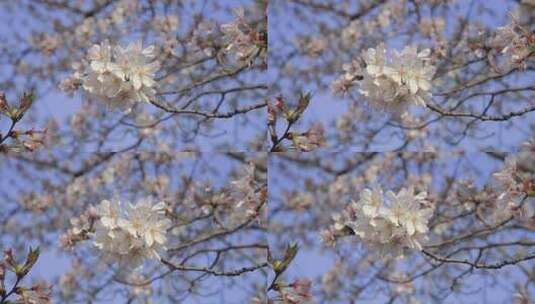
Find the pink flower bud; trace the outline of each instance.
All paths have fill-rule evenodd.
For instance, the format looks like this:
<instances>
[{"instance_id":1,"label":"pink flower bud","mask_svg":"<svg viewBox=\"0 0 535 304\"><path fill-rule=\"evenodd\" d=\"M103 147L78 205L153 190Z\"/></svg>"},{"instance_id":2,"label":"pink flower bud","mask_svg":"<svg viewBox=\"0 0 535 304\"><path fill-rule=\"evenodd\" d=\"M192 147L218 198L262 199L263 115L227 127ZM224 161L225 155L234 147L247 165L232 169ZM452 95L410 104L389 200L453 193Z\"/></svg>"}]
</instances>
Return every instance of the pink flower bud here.
<instances>
[{"instance_id":1,"label":"pink flower bud","mask_svg":"<svg viewBox=\"0 0 535 304\"><path fill-rule=\"evenodd\" d=\"M6 97L4 93L0 93L0 113L7 113L9 110L9 106L7 102Z\"/></svg>"}]
</instances>

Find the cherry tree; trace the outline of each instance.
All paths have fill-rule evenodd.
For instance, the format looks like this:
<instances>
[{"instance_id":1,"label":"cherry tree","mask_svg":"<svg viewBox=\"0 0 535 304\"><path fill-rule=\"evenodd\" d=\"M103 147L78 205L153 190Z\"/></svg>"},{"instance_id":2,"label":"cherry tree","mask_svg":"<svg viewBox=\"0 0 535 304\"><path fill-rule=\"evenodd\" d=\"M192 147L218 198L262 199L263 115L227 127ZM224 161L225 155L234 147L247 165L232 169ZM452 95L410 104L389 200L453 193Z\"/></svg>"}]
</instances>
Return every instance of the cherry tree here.
<instances>
[{"instance_id":1,"label":"cherry tree","mask_svg":"<svg viewBox=\"0 0 535 304\"><path fill-rule=\"evenodd\" d=\"M456 303L461 302L532 303L535 285L533 269L535 255L533 233L535 216L534 183L534 140L524 145L519 153L440 153L428 152L374 153L314 152L303 156L292 153L280 153L269 159L269 231L271 252L293 253L279 257L287 263L278 276L270 276L272 281L268 294L272 300L288 303ZM272 263L278 270L279 264Z\"/></svg>"},{"instance_id":2,"label":"cherry tree","mask_svg":"<svg viewBox=\"0 0 535 304\"><path fill-rule=\"evenodd\" d=\"M265 154L230 153L226 155L182 152L173 154L145 152L135 153L82 154L71 161L52 160L36 154L31 158L2 158L3 172L8 172L2 182L2 218L3 244L21 253L29 244L35 243L50 254L58 254L65 257L66 268L60 275L48 281L55 299L66 302L80 301L99 302L113 300L143 302L152 299L167 299L171 301L218 299L226 295L235 301L245 301L264 289L268 270L267 255L266 220L267 195ZM29 185L23 180L32 175L33 184Z\"/></svg>"},{"instance_id":3,"label":"cherry tree","mask_svg":"<svg viewBox=\"0 0 535 304\"><path fill-rule=\"evenodd\" d=\"M535 293L535 139L534 116L535 2L531 0L470 1L452 0L221 0L22 0L0 2L1 31L0 36L0 230L0 303L272 303L291 304L334 303L533 303Z\"/></svg>"},{"instance_id":4,"label":"cherry tree","mask_svg":"<svg viewBox=\"0 0 535 304\"><path fill-rule=\"evenodd\" d=\"M4 28L19 30L2 32L2 55L1 89L10 100L30 90L35 97L36 114L26 122L45 129L47 123L56 125L55 133L61 134L55 144L88 151L117 150L132 146L141 149L156 147L160 150L214 150L221 149L260 150L265 128L265 94L268 87L264 72L267 67L267 3L263 1L208 1L204 4L198 1L5 1L0 5Z\"/></svg>"},{"instance_id":5,"label":"cherry tree","mask_svg":"<svg viewBox=\"0 0 535 304\"><path fill-rule=\"evenodd\" d=\"M535 37L533 33L534 3L528 0L508 1L374 1L334 1L292 0L288 1L273 1L270 6L270 72L277 76L272 89L288 99L294 99L304 92L313 92L313 97L302 119L301 128L305 130L314 124L322 123L326 140L326 146L332 149L355 149L359 151L413 150L439 151L445 149L496 149L510 151L530 137L524 134L532 132L529 122L533 120L533 65Z\"/></svg>"}]
</instances>

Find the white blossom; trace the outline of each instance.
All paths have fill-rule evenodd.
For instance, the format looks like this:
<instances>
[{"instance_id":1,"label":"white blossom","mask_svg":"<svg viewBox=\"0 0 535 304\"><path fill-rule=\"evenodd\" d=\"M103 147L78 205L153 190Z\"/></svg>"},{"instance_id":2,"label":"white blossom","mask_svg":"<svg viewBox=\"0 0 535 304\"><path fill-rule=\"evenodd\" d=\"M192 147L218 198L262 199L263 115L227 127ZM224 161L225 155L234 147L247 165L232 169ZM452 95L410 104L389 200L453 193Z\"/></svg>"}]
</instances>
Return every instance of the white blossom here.
<instances>
[{"instance_id":1,"label":"white blossom","mask_svg":"<svg viewBox=\"0 0 535 304\"><path fill-rule=\"evenodd\" d=\"M397 194L389 190L386 195L389 199L392 207L388 209L387 214L395 214L391 219L392 222L405 228L408 235L412 236L416 233L424 233L428 232L427 225L428 220L432 214L432 210L429 208L421 209L421 205L425 204L427 193L422 192L414 196L413 189L403 189Z\"/></svg>"},{"instance_id":2,"label":"white blossom","mask_svg":"<svg viewBox=\"0 0 535 304\"><path fill-rule=\"evenodd\" d=\"M361 207L363 213L368 217L374 217L378 215L381 207L383 204L383 192L380 188L376 187L372 190L368 189L364 189L361 193L359 204Z\"/></svg>"},{"instance_id":3,"label":"white blossom","mask_svg":"<svg viewBox=\"0 0 535 304\"><path fill-rule=\"evenodd\" d=\"M388 190L385 195L379 187L375 187L373 190L365 189L361 192L359 201L352 203L351 207L354 218L347 219L342 223L338 215L335 229L340 230L344 227L349 227L370 249L376 251L381 257L401 257L405 248L421 249L421 241L425 240L428 229L428 222L433 213L433 209L427 201L427 194L423 192L415 194L413 188L403 188L397 193Z\"/></svg>"},{"instance_id":4,"label":"white blossom","mask_svg":"<svg viewBox=\"0 0 535 304\"><path fill-rule=\"evenodd\" d=\"M148 247L154 246L152 244L164 245L166 241L166 231L170 224L170 220L163 218L162 216L165 212L165 203L161 202L153 206L149 200L139 202L135 205L129 204L126 205L126 211L128 215L128 219L121 219L119 222L120 227L143 240Z\"/></svg>"},{"instance_id":5,"label":"white blossom","mask_svg":"<svg viewBox=\"0 0 535 304\"><path fill-rule=\"evenodd\" d=\"M385 49L384 44L379 44L376 49L371 48L366 51L362 57L366 63L366 70L368 74L373 77L378 77L383 75L384 69L386 64L385 53L386 53Z\"/></svg>"},{"instance_id":6,"label":"white blossom","mask_svg":"<svg viewBox=\"0 0 535 304\"><path fill-rule=\"evenodd\" d=\"M100 220L103 226L109 228L114 228L117 226L117 222L119 218L120 212L120 207L118 202L111 202L108 200L103 200L97 207L97 213L100 217Z\"/></svg>"},{"instance_id":7,"label":"white blossom","mask_svg":"<svg viewBox=\"0 0 535 304\"><path fill-rule=\"evenodd\" d=\"M361 63L355 59L350 65L344 65L345 74L340 78L334 81L332 85L333 89L338 92L344 92L353 85L358 85L360 92L371 106L377 109L401 114L405 112L410 105L425 106L426 102L431 96L432 80L436 69L430 62L430 49L425 49L419 52L416 46L407 46L400 53L394 50L392 56L387 56L384 44L380 43L376 48L371 48L363 53L362 58L365 68L361 68Z\"/></svg>"},{"instance_id":8,"label":"white blossom","mask_svg":"<svg viewBox=\"0 0 535 304\"><path fill-rule=\"evenodd\" d=\"M394 54L392 58L392 65L384 68L384 74L395 81L399 86L406 86L409 90L409 94L419 99L414 102L420 105L426 105L417 92L428 92L431 88L431 84L430 82L435 71L434 67L427 64L430 54L430 49L425 49L418 53L416 46L412 46L408 47L405 47L401 53L394 51Z\"/></svg>"},{"instance_id":9,"label":"white blossom","mask_svg":"<svg viewBox=\"0 0 535 304\"><path fill-rule=\"evenodd\" d=\"M138 267L142 264L145 259L160 259L159 252L165 249L165 245L167 241L166 234L171 225L171 221L165 216L165 203L152 204L151 199L143 199L134 204L129 203L111 202L107 200L102 201L97 208L97 215L101 217L96 226L95 239L94 243L97 248L102 251L106 258L112 262L116 262L130 269Z\"/></svg>"},{"instance_id":10,"label":"white blossom","mask_svg":"<svg viewBox=\"0 0 535 304\"><path fill-rule=\"evenodd\" d=\"M144 94L146 93L142 88L151 89L157 85L153 78L160 65L158 61L149 61L155 58L155 48L154 44L144 49L143 50L141 41L137 41L129 44L125 49L118 45L115 50L116 63L112 65L110 71L116 76L125 81L130 82L134 90L142 100L148 102L148 97Z\"/></svg>"},{"instance_id":11,"label":"white blossom","mask_svg":"<svg viewBox=\"0 0 535 304\"><path fill-rule=\"evenodd\" d=\"M156 60L155 45L143 48L141 41L132 42L124 48L120 46L112 47L108 41L104 41L100 44L92 46L88 51L85 69L76 64L75 73L60 83L60 88L68 92L72 92L76 86L79 86L92 97L114 107L129 109L137 102L148 102L155 97L157 84L154 78L161 64Z\"/></svg>"}]
</instances>

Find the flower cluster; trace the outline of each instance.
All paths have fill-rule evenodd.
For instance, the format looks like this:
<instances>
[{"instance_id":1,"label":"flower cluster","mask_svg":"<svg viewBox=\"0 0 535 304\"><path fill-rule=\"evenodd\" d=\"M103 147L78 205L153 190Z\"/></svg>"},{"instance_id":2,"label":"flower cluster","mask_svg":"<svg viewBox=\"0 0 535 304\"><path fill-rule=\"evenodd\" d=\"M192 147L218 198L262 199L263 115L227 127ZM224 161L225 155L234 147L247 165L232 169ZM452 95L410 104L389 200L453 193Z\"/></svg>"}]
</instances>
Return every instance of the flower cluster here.
<instances>
[{"instance_id":1,"label":"flower cluster","mask_svg":"<svg viewBox=\"0 0 535 304\"><path fill-rule=\"evenodd\" d=\"M148 102L155 97L157 84L154 77L160 66L158 61L151 61L156 57L154 45L143 49L141 41L131 43L125 48L118 46L113 48L107 40L98 45L92 45L87 55L87 62L73 65L75 72L60 84L60 88L65 91L71 92L81 86L89 95L110 105L126 109L131 108L133 104L140 101Z\"/></svg>"},{"instance_id":2,"label":"flower cluster","mask_svg":"<svg viewBox=\"0 0 535 304\"><path fill-rule=\"evenodd\" d=\"M245 17L245 10L242 8L235 10L236 19L232 22L221 25L220 29L223 34L223 41L226 46L225 51L234 55L238 61L248 62L266 48L266 42L263 34L252 27L247 21Z\"/></svg>"},{"instance_id":3,"label":"flower cluster","mask_svg":"<svg viewBox=\"0 0 535 304\"><path fill-rule=\"evenodd\" d=\"M48 304L52 303L51 298L51 286L45 282L42 281L34 283L30 288L18 288L16 292L19 297L15 303L24 304Z\"/></svg>"},{"instance_id":4,"label":"flower cluster","mask_svg":"<svg viewBox=\"0 0 535 304\"><path fill-rule=\"evenodd\" d=\"M381 189L377 187L372 190L367 188L361 192L359 201L352 203L345 214L335 216L335 222L334 229L340 231L346 229L350 229L352 233L358 236L369 248L374 248L382 258L402 257L404 249L408 248L422 250L421 242L425 240L428 229L428 222L434 210L427 199L427 193L421 192L415 195L413 188L403 188L397 194L391 191L387 191L385 196Z\"/></svg>"},{"instance_id":5,"label":"flower cluster","mask_svg":"<svg viewBox=\"0 0 535 304\"><path fill-rule=\"evenodd\" d=\"M535 50L535 35L527 28L521 24L516 16L511 14L511 23L505 26L498 28L493 39L491 41L491 46L498 49L502 54L506 54L509 58L511 64L525 66L525 59L531 56Z\"/></svg>"},{"instance_id":6,"label":"flower cluster","mask_svg":"<svg viewBox=\"0 0 535 304\"><path fill-rule=\"evenodd\" d=\"M100 218L96 225L95 240L94 245L104 253L104 257L112 263L116 262L125 267L131 269L141 266L145 259L160 259L159 252L165 249L167 231L171 225L171 221L165 216L166 210L166 206L164 202L153 205L150 199L145 199L137 202L135 205L130 203L122 204L118 202L103 200L97 208L97 213Z\"/></svg>"},{"instance_id":7,"label":"flower cluster","mask_svg":"<svg viewBox=\"0 0 535 304\"><path fill-rule=\"evenodd\" d=\"M284 285L279 287L279 291L281 296L282 303L287 304L310 304L314 302L312 297L311 290L312 282L308 279L297 279L288 285Z\"/></svg>"},{"instance_id":8,"label":"flower cluster","mask_svg":"<svg viewBox=\"0 0 535 304\"><path fill-rule=\"evenodd\" d=\"M78 242L84 241L89 238L89 233L94 229L94 223L98 217L96 209L92 205L79 216L80 217L71 218L70 221L72 227L65 233L60 236L59 241L60 246L65 249L73 249Z\"/></svg>"},{"instance_id":9,"label":"flower cluster","mask_svg":"<svg viewBox=\"0 0 535 304\"><path fill-rule=\"evenodd\" d=\"M530 197L535 196L535 138L523 144L520 154L511 155L506 158L504 167L493 175L497 183L497 189L499 193L495 202L496 205L492 216L495 221L501 221L513 216L520 219L529 220L535 213L533 205L533 201Z\"/></svg>"},{"instance_id":10,"label":"flower cluster","mask_svg":"<svg viewBox=\"0 0 535 304\"><path fill-rule=\"evenodd\" d=\"M380 44L377 48L369 48L362 56L362 61L356 60L343 66L345 74L333 83L333 91L338 92L345 92L357 82L359 86L359 91L367 100L370 105L375 108L392 112L404 113L410 104L424 106L431 95L430 91L432 79L436 69L430 62L430 50L426 49L419 52L415 46L407 46L400 53L394 50L389 61L387 59L384 44Z\"/></svg>"},{"instance_id":11,"label":"flower cluster","mask_svg":"<svg viewBox=\"0 0 535 304\"><path fill-rule=\"evenodd\" d=\"M301 151L305 152L309 152L325 146L326 139L325 136L325 131L322 124L316 121L305 133L288 133L288 139L292 140L294 147Z\"/></svg>"},{"instance_id":12,"label":"flower cluster","mask_svg":"<svg viewBox=\"0 0 535 304\"><path fill-rule=\"evenodd\" d=\"M204 214L218 213L219 221L225 220L229 224L234 225L258 216L258 214L262 212L261 208L262 204L266 197L266 191L264 181L265 177L261 177L262 173L257 170L254 163L249 163L241 167L237 177L233 180L229 182L229 186L224 188L217 192L215 192L206 199L206 201L201 203L201 209ZM205 195L211 191L205 187L199 187ZM198 197L202 197L200 193Z\"/></svg>"}]
</instances>

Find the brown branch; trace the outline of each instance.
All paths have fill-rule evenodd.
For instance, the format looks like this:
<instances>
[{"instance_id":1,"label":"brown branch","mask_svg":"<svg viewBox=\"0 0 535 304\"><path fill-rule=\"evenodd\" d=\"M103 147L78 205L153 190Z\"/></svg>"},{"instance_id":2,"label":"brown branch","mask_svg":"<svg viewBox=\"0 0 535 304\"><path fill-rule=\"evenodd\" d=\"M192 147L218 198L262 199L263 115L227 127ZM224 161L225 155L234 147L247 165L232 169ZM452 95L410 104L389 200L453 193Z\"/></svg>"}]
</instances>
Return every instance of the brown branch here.
<instances>
[{"instance_id":1,"label":"brown branch","mask_svg":"<svg viewBox=\"0 0 535 304\"><path fill-rule=\"evenodd\" d=\"M510 265L514 265L521 262L533 259L535 259L535 253L530 254L523 257L510 260L504 260L493 264L489 264L474 262L472 262L466 259L463 260L459 259L454 259L440 256L425 250L421 250L424 254L433 259L442 263L450 263L465 264L477 269L499 269Z\"/></svg>"},{"instance_id":2,"label":"brown branch","mask_svg":"<svg viewBox=\"0 0 535 304\"><path fill-rule=\"evenodd\" d=\"M433 111L438 113L443 116L456 117L465 117L474 118L478 120L485 121L506 121L514 117L521 116L528 113L535 111L535 106L528 107L522 110L517 111L513 111L503 115L492 115L478 114L467 112L460 112L450 111L429 103L425 106Z\"/></svg>"},{"instance_id":3,"label":"brown branch","mask_svg":"<svg viewBox=\"0 0 535 304\"><path fill-rule=\"evenodd\" d=\"M167 112L177 114L187 114L192 115L201 116L207 119L224 118L230 118L236 115L241 114L247 113L251 111L263 108L267 106L266 102L259 103L230 111L221 113L210 113L193 110L187 110L177 109L168 104L166 104L162 101L151 100L151 104Z\"/></svg>"},{"instance_id":4,"label":"brown branch","mask_svg":"<svg viewBox=\"0 0 535 304\"><path fill-rule=\"evenodd\" d=\"M188 271L197 272L204 272L216 276L238 276L248 272L256 271L256 270L267 267L269 266L267 262L262 263L257 265L242 268L230 271L216 271L212 269L205 267L194 267L188 266L176 265L169 261L162 259L161 261L166 265L172 270Z\"/></svg>"}]
</instances>

